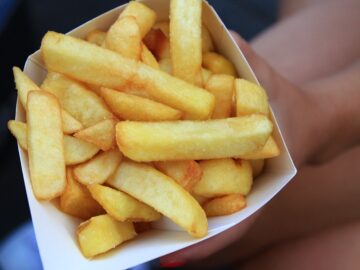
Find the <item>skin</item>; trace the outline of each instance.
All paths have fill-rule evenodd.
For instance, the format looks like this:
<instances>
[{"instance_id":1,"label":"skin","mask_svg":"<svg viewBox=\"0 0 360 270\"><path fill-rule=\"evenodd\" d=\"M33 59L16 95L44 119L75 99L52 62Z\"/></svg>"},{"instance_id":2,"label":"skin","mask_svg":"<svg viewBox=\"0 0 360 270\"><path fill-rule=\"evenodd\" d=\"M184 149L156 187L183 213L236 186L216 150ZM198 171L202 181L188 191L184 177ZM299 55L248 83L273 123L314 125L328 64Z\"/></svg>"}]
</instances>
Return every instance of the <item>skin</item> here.
<instances>
[{"instance_id":1,"label":"skin","mask_svg":"<svg viewBox=\"0 0 360 270\"><path fill-rule=\"evenodd\" d=\"M360 147L356 147L360 141L360 94L358 90L360 86L360 34L354 26L360 24L360 2L355 0L343 1L308 1L297 11L291 10L290 14L282 14L283 19L253 41L250 46L235 33L234 37L269 95L270 101L281 127L293 158L299 170L297 177L274 199L263 209L232 229L204 242L164 257L161 262L193 262L189 267L201 266L204 270L227 264L243 265L250 269L268 269L269 261L274 260L280 261L277 269L291 269L294 264L308 270L309 265L305 258L314 250L318 260L329 258L327 251L336 252L337 242L340 256L334 257L335 262L325 269L336 269L336 265L346 258L349 267L360 267L356 263L355 257L351 260L350 246L340 245L347 239L344 235L359 234L360 213L356 210L359 203L360 186L358 182L360 171L354 164L354 160L360 160ZM278 258L286 258L283 265ZM211 256L207 261L198 261ZM322 232L326 227L330 232Z\"/></svg>"}]
</instances>

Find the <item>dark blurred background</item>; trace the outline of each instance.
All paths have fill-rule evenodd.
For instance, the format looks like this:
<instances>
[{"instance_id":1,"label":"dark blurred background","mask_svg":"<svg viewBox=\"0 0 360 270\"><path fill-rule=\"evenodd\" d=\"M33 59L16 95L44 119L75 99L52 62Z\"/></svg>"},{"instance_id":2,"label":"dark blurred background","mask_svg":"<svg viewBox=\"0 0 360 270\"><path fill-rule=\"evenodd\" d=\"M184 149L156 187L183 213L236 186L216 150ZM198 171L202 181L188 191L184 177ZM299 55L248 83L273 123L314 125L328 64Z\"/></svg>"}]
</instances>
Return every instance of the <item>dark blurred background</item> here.
<instances>
[{"instance_id":1,"label":"dark blurred background","mask_svg":"<svg viewBox=\"0 0 360 270\"><path fill-rule=\"evenodd\" d=\"M65 33L73 28L110 9L118 6L129 1L97 0L65 0L59 1L37 0L0 0L0 182L0 206L2 217L0 224L0 242L12 231L21 224L30 219L30 215L23 182L16 142L7 129L7 121L15 117L16 94L12 72L12 66L23 67L28 55L39 48L42 37L48 30L52 30ZM229 29L237 30L248 41L275 21L277 6L275 0L210 0L209 2L213 5Z\"/></svg>"}]
</instances>

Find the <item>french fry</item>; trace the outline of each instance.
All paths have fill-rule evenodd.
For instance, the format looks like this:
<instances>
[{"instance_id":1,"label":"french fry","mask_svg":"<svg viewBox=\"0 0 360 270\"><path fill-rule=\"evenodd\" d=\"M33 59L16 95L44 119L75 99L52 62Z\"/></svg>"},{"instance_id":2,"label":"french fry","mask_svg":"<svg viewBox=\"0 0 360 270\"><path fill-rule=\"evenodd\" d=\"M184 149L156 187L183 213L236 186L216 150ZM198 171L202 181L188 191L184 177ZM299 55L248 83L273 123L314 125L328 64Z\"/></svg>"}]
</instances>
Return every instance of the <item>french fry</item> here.
<instances>
[{"instance_id":1,"label":"french fry","mask_svg":"<svg viewBox=\"0 0 360 270\"><path fill-rule=\"evenodd\" d=\"M256 159L254 160L249 160L250 163L252 168L253 174L254 179L260 175L263 171L265 163L265 160L263 159Z\"/></svg>"},{"instance_id":2,"label":"french fry","mask_svg":"<svg viewBox=\"0 0 360 270\"><path fill-rule=\"evenodd\" d=\"M201 161L200 166L203 172L201 179L194 187L192 191L194 194L209 198L217 197L230 194L237 193L244 195L247 195L250 191L253 181L251 164L247 161L242 161L238 164L232 159L222 159Z\"/></svg>"},{"instance_id":3,"label":"french fry","mask_svg":"<svg viewBox=\"0 0 360 270\"><path fill-rule=\"evenodd\" d=\"M212 112L214 105L214 97L205 90L194 86L160 71L153 69L146 65L124 57L112 51L101 48L82 40L53 32L48 32L43 39L41 49L44 61L48 69L65 74L69 75L78 80L115 89L121 89L127 84L131 84L142 89L147 92L156 100L184 112L187 119L208 119ZM80 121L82 120L69 110L67 111Z\"/></svg>"},{"instance_id":4,"label":"french fry","mask_svg":"<svg viewBox=\"0 0 360 270\"><path fill-rule=\"evenodd\" d=\"M58 99L64 109L68 112L76 119L83 124L84 127L89 127L105 119L113 118L112 113L108 109L102 99L83 85L61 74L53 72L49 72L46 78L42 84L41 88L55 95Z\"/></svg>"},{"instance_id":5,"label":"french fry","mask_svg":"<svg viewBox=\"0 0 360 270\"><path fill-rule=\"evenodd\" d=\"M202 28L202 33L201 31L202 37L202 51L203 53L212 52L214 51L214 46L211 35L206 26L203 25Z\"/></svg>"},{"instance_id":6,"label":"french fry","mask_svg":"<svg viewBox=\"0 0 360 270\"><path fill-rule=\"evenodd\" d=\"M28 127L27 138L30 178L34 193L37 199L42 200L50 200L59 196L64 190L66 185L65 166L62 125L61 120L61 109L56 97L44 91L30 91L27 100L27 119Z\"/></svg>"},{"instance_id":7,"label":"french fry","mask_svg":"<svg viewBox=\"0 0 360 270\"><path fill-rule=\"evenodd\" d=\"M206 85L206 84L212 75L212 72L204 68L202 68L202 80L204 85Z\"/></svg>"},{"instance_id":8,"label":"french fry","mask_svg":"<svg viewBox=\"0 0 360 270\"><path fill-rule=\"evenodd\" d=\"M170 49L173 71L173 75L190 83L193 84L197 83L197 85L202 86L202 82L198 83L197 78L201 72L202 58L202 46L201 31L202 25L201 21L202 11L202 0L170 0Z\"/></svg>"},{"instance_id":9,"label":"french fry","mask_svg":"<svg viewBox=\"0 0 360 270\"><path fill-rule=\"evenodd\" d=\"M93 198L105 209L108 214L114 218L119 221L124 221L139 222L137 221L149 222L158 220L161 216L159 213L149 206L120 191L98 184L88 186L88 190L89 190Z\"/></svg>"},{"instance_id":10,"label":"french fry","mask_svg":"<svg viewBox=\"0 0 360 270\"><path fill-rule=\"evenodd\" d=\"M85 40L89 42L97 45L101 47L104 44L106 36L106 32L104 32L99 30L95 30L91 32L86 36Z\"/></svg>"},{"instance_id":11,"label":"french fry","mask_svg":"<svg viewBox=\"0 0 360 270\"><path fill-rule=\"evenodd\" d=\"M62 126L64 134L72 134L82 129L83 129L83 125L77 120L64 110L61 111L62 117Z\"/></svg>"},{"instance_id":12,"label":"french fry","mask_svg":"<svg viewBox=\"0 0 360 270\"><path fill-rule=\"evenodd\" d=\"M116 127L116 138L118 146L123 154L133 160L141 162L175 160L196 160L222 158L240 156L253 152L262 148L265 144L273 129L273 125L267 117L260 115L252 115L243 117L213 120L201 122L197 121L153 122L136 122L126 121L118 123Z\"/></svg>"},{"instance_id":13,"label":"french fry","mask_svg":"<svg viewBox=\"0 0 360 270\"><path fill-rule=\"evenodd\" d=\"M64 145L65 161L66 165L73 165L81 163L86 161L92 158L100 149L96 146L90 143L77 138L71 136L65 135L64 138L63 147Z\"/></svg>"},{"instance_id":14,"label":"french fry","mask_svg":"<svg viewBox=\"0 0 360 270\"><path fill-rule=\"evenodd\" d=\"M96 124L80 131L74 134L74 137L78 138L85 141L89 142L100 148L101 150L106 151L114 148L116 144L115 139L115 126L117 122L113 119L106 119L106 120L99 122Z\"/></svg>"},{"instance_id":15,"label":"french fry","mask_svg":"<svg viewBox=\"0 0 360 270\"><path fill-rule=\"evenodd\" d=\"M133 95L141 97L152 100L154 99L146 92L141 90L142 89L135 88L130 85L131 86L125 87L118 91L131 95ZM100 95L102 95L101 93L100 91Z\"/></svg>"},{"instance_id":16,"label":"french fry","mask_svg":"<svg viewBox=\"0 0 360 270\"><path fill-rule=\"evenodd\" d=\"M203 67L209 70L213 73L218 74L226 74L230 75L234 77L237 77L237 73L235 68L233 64L231 62L221 55L217 53L213 52L208 52L203 54L202 63Z\"/></svg>"},{"instance_id":17,"label":"french fry","mask_svg":"<svg viewBox=\"0 0 360 270\"><path fill-rule=\"evenodd\" d=\"M209 198L194 194L195 193L191 193L191 194L195 199L201 206L206 202L209 201Z\"/></svg>"},{"instance_id":18,"label":"french fry","mask_svg":"<svg viewBox=\"0 0 360 270\"><path fill-rule=\"evenodd\" d=\"M155 23L156 21L157 16L155 12L144 4L135 1L131 1L127 6L123 12L121 13L119 18L127 17L128 16L132 16L136 19L137 23L139 26L142 39L148 33Z\"/></svg>"},{"instance_id":19,"label":"french fry","mask_svg":"<svg viewBox=\"0 0 360 270\"><path fill-rule=\"evenodd\" d=\"M74 167L73 173L77 181L85 185L102 184L113 174L119 165L122 159L121 153L116 149L101 153L85 163L80 164Z\"/></svg>"},{"instance_id":20,"label":"french fry","mask_svg":"<svg viewBox=\"0 0 360 270\"><path fill-rule=\"evenodd\" d=\"M170 59L170 44L169 40L160 29L152 29L146 36L143 41L144 43L148 48L155 56L159 61L163 59Z\"/></svg>"},{"instance_id":21,"label":"french fry","mask_svg":"<svg viewBox=\"0 0 360 270\"><path fill-rule=\"evenodd\" d=\"M235 79L236 105L236 112L237 116L241 116L251 114L260 114L269 115L269 107L267 94L263 88L255 84L243 79Z\"/></svg>"},{"instance_id":22,"label":"french fry","mask_svg":"<svg viewBox=\"0 0 360 270\"><path fill-rule=\"evenodd\" d=\"M104 209L93 199L90 193L87 188L76 181L73 176L73 172L71 168L67 168L66 173L67 180L67 184L65 189L63 193L60 197L60 208L63 212L76 217L83 219L87 219L93 216L99 215L105 213Z\"/></svg>"},{"instance_id":23,"label":"french fry","mask_svg":"<svg viewBox=\"0 0 360 270\"><path fill-rule=\"evenodd\" d=\"M176 120L180 119L183 115L181 111L174 109L170 107L154 101L141 97L121 92L106 88L102 88L102 95L105 101L112 110L116 116L120 118L125 120L144 121L155 121Z\"/></svg>"},{"instance_id":24,"label":"french fry","mask_svg":"<svg viewBox=\"0 0 360 270\"><path fill-rule=\"evenodd\" d=\"M260 149L250 153L243 155L239 156L238 158L249 160L259 159L263 159L272 158L276 157L280 155L280 151L279 147L276 142L273 136L270 136L268 140L266 142L264 146Z\"/></svg>"},{"instance_id":25,"label":"french fry","mask_svg":"<svg viewBox=\"0 0 360 270\"><path fill-rule=\"evenodd\" d=\"M174 161L154 162L155 167L162 172L173 179L181 186L188 191L191 191L192 187L201 179L202 171L199 165L196 161L191 160L187 161Z\"/></svg>"},{"instance_id":26,"label":"french fry","mask_svg":"<svg viewBox=\"0 0 360 270\"><path fill-rule=\"evenodd\" d=\"M233 213L237 212L246 207L246 201L244 197L242 195L238 194L231 194L233 195L228 195L223 197L212 199L211 201L207 202L203 205L204 210L206 213L207 217L221 216L233 214Z\"/></svg>"},{"instance_id":27,"label":"french fry","mask_svg":"<svg viewBox=\"0 0 360 270\"><path fill-rule=\"evenodd\" d=\"M232 105L234 90L234 77L224 74L215 74L210 77L204 88L215 96L215 108L213 112L212 117L214 119L228 118L231 117Z\"/></svg>"},{"instance_id":28,"label":"french fry","mask_svg":"<svg viewBox=\"0 0 360 270\"><path fill-rule=\"evenodd\" d=\"M141 48L141 57L140 55L141 61L145 64L146 64L155 69L160 69L159 64L156 59L154 55L152 53L146 46L146 45L142 43Z\"/></svg>"},{"instance_id":29,"label":"french fry","mask_svg":"<svg viewBox=\"0 0 360 270\"><path fill-rule=\"evenodd\" d=\"M126 193L143 202L169 218L181 227L185 229L189 234L195 237L202 237L206 235L208 226L205 214L195 199L186 191L178 185L175 181L148 165L125 161L120 164L120 166L113 176L106 183Z\"/></svg>"},{"instance_id":30,"label":"french fry","mask_svg":"<svg viewBox=\"0 0 360 270\"><path fill-rule=\"evenodd\" d=\"M12 134L16 139L21 148L22 148L27 151L28 147L27 146L27 127L26 123L14 120L10 120L9 122L8 120L8 128Z\"/></svg>"},{"instance_id":31,"label":"french fry","mask_svg":"<svg viewBox=\"0 0 360 270\"><path fill-rule=\"evenodd\" d=\"M123 56L129 58L138 60L140 59L142 39L140 29L136 21L135 17L129 16L125 16L119 18L110 28L107 32L104 45L109 49L119 53Z\"/></svg>"},{"instance_id":32,"label":"french fry","mask_svg":"<svg viewBox=\"0 0 360 270\"><path fill-rule=\"evenodd\" d=\"M91 219L80 224L77 230L77 234L80 248L82 252L85 257L90 258L110 250L122 243L135 237L136 235L133 224L129 222L121 222L117 221L108 215L99 215L101 216L92 217Z\"/></svg>"},{"instance_id":33,"label":"french fry","mask_svg":"<svg viewBox=\"0 0 360 270\"><path fill-rule=\"evenodd\" d=\"M164 58L159 61L160 70L161 70L169 74L172 74L172 68L171 59L169 58Z\"/></svg>"}]
</instances>

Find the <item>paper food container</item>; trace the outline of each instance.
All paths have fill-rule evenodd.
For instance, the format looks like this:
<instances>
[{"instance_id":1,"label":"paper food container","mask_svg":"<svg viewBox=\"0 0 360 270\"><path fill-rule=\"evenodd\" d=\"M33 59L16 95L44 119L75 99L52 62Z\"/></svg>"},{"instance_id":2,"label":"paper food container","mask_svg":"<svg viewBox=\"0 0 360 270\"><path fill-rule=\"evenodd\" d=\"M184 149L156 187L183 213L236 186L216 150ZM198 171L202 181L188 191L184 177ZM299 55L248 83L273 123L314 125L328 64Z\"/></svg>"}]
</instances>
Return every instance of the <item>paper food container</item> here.
<instances>
[{"instance_id":1,"label":"paper food container","mask_svg":"<svg viewBox=\"0 0 360 270\"><path fill-rule=\"evenodd\" d=\"M91 260L85 258L82 254L77 243L76 230L80 220L60 212L52 202L38 202L33 194L29 176L28 158L26 152L19 148L20 157L24 181L37 240L44 269L51 270L75 269L80 270L84 269L89 270L94 269L118 270L128 268L162 256L197 243L220 233L241 222L262 207L294 177L296 170L286 147L274 118L275 127L275 138L281 149L281 156L267 161L267 165L263 174L255 181L253 189L247 199L247 207L239 212L228 216L210 218L208 236L201 239L194 239L169 220L165 218L154 225L155 229L140 235L136 238L120 246L114 250ZM232 61L241 77L253 82L259 83L243 55L229 34L226 28L214 10L208 3L203 2L203 22L210 31L218 51ZM82 25L69 33L70 35L83 38L91 31L97 29L106 31L116 19L125 6L120 6ZM36 83L41 84L47 72L42 61L40 52L38 51L28 57L24 70ZM169 0L144 0L141 1L157 12L159 21L169 19ZM26 121L24 111L18 101L16 111L16 120Z\"/></svg>"}]
</instances>

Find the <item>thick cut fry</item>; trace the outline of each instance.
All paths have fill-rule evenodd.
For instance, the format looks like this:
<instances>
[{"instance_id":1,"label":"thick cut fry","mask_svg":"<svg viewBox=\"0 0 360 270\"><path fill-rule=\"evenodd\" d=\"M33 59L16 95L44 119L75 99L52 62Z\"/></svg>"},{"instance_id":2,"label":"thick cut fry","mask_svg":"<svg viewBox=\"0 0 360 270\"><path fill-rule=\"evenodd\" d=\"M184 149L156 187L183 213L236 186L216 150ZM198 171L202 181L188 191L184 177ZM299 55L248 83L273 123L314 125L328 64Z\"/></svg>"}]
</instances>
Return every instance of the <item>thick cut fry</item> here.
<instances>
[{"instance_id":1,"label":"thick cut fry","mask_svg":"<svg viewBox=\"0 0 360 270\"><path fill-rule=\"evenodd\" d=\"M218 159L216 160L200 161L200 166L203 172L201 179L194 187L192 191L197 195L210 198L231 194L238 193L246 196L250 191L253 181L251 164L247 161L242 161L237 164L233 159Z\"/></svg>"},{"instance_id":2,"label":"thick cut fry","mask_svg":"<svg viewBox=\"0 0 360 270\"><path fill-rule=\"evenodd\" d=\"M76 179L81 183L85 185L100 184L104 183L115 171L119 165L122 159L121 153L116 149L114 149L100 154L85 163L77 165L74 169L73 173Z\"/></svg>"},{"instance_id":3,"label":"thick cut fry","mask_svg":"<svg viewBox=\"0 0 360 270\"><path fill-rule=\"evenodd\" d=\"M136 88L130 86L128 87L122 88L122 89L118 91L131 95L133 95L153 100L153 98L146 92ZM101 96L101 91L100 94Z\"/></svg>"},{"instance_id":4,"label":"thick cut fry","mask_svg":"<svg viewBox=\"0 0 360 270\"><path fill-rule=\"evenodd\" d=\"M86 127L91 126L102 120L112 118L113 116L106 106L102 99L90 90L86 88L81 84L63 75L53 72L49 72L41 87L45 90L57 96L63 108Z\"/></svg>"},{"instance_id":5,"label":"thick cut fry","mask_svg":"<svg viewBox=\"0 0 360 270\"><path fill-rule=\"evenodd\" d=\"M170 49L173 71L173 75L192 84L196 84L198 75L201 71L202 59L202 42L201 31L202 25L201 21L202 11L202 0L171 0L170 5Z\"/></svg>"},{"instance_id":6,"label":"thick cut fry","mask_svg":"<svg viewBox=\"0 0 360 270\"><path fill-rule=\"evenodd\" d=\"M163 59L170 59L170 43L168 37L166 37L162 31L158 29L152 29L146 36L143 41L144 41L144 43L148 48L155 56L159 61Z\"/></svg>"},{"instance_id":7,"label":"thick cut fry","mask_svg":"<svg viewBox=\"0 0 360 270\"><path fill-rule=\"evenodd\" d=\"M131 84L142 89L147 92L156 100L184 112L186 118L193 119L208 119L212 112L214 105L214 96L205 90L194 86L160 71L152 68L142 63L124 57L112 51L101 48L82 40L53 32L48 32L43 39L41 49L44 61L48 69L65 74L82 81L120 90L127 84ZM80 121L82 120L69 110L66 110Z\"/></svg>"},{"instance_id":8,"label":"thick cut fry","mask_svg":"<svg viewBox=\"0 0 360 270\"><path fill-rule=\"evenodd\" d=\"M251 114L260 114L269 115L269 107L267 95L263 88L253 83L243 79L235 79L236 103L236 112L237 116L241 116Z\"/></svg>"},{"instance_id":9,"label":"thick cut fry","mask_svg":"<svg viewBox=\"0 0 360 270\"><path fill-rule=\"evenodd\" d=\"M71 136L65 135L64 138L64 145L65 159L66 165L73 165L81 163L86 161L92 158L100 149L96 146L90 143L77 138Z\"/></svg>"},{"instance_id":10,"label":"thick cut fry","mask_svg":"<svg viewBox=\"0 0 360 270\"><path fill-rule=\"evenodd\" d=\"M64 110L61 111L62 115L62 125L64 134L71 134L83 129L83 125L77 120Z\"/></svg>"},{"instance_id":11,"label":"thick cut fry","mask_svg":"<svg viewBox=\"0 0 360 270\"><path fill-rule=\"evenodd\" d=\"M224 74L213 74L210 78L206 84L205 88L211 93L215 96L215 108L212 115L212 118L215 119L229 118L231 116L233 96L234 92L234 77Z\"/></svg>"},{"instance_id":12,"label":"thick cut fry","mask_svg":"<svg viewBox=\"0 0 360 270\"><path fill-rule=\"evenodd\" d=\"M202 68L202 80L204 85L206 85L206 84L212 75L212 72L204 68Z\"/></svg>"},{"instance_id":13,"label":"thick cut fry","mask_svg":"<svg viewBox=\"0 0 360 270\"><path fill-rule=\"evenodd\" d=\"M104 44L106 36L106 32L104 32L99 30L95 30L91 32L86 36L86 41L87 41L91 43L95 44L101 47Z\"/></svg>"},{"instance_id":14,"label":"thick cut fry","mask_svg":"<svg viewBox=\"0 0 360 270\"><path fill-rule=\"evenodd\" d=\"M202 59L203 59L202 65L213 73L218 74L227 74L232 76L235 77L238 75L234 66L231 62L221 55L213 52L209 52L204 54Z\"/></svg>"},{"instance_id":15,"label":"thick cut fry","mask_svg":"<svg viewBox=\"0 0 360 270\"><path fill-rule=\"evenodd\" d=\"M202 52L205 53L214 51L214 45L210 33L206 27L206 26L203 25L202 28Z\"/></svg>"},{"instance_id":16,"label":"thick cut fry","mask_svg":"<svg viewBox=\"0 0 360 270\"><path fill-rule=\"evenodd\" d=\"M252 168L253 173L253 177L254 179L260 175L263 171L265 163L265 160L263 159L257 159L253 160L249 160L250 163Z\"/></svg>"},{"instance_id":17,"label":"thick cut fry","mask_svg":"<svg viewBox=\"0 0 360 270\"><path fill-rule=\"evenodd\" d=\"M128 16L134 16L139 26L142 38L148 33L155 23L156 21L157 16L155 12L144 4L135 1L131 1L127 6L124 11L120 14L120 18Z\"/></svg>"},{"instance_id":18,"label":"thick cut fry","mask_svg":"<svg viewBox=\"0 0 360 270\"><path fill-rule=\"evenodd\" d=\"M167 74L172 74L172 68L171 59L169 58L163 58L165 59L161 59L159 62L160 69L164 72L169 73Z\"/></svg>"},{"instance_id":19,"label":"thick cut fry","mask_svg":"<svg viewBox=\"0 0 360 270\"><path fill-rule=\"evenodd\" d=\"M276 157L280 155L280 150L273 136L270 136L263 148L247 154L239 156L239 158L244 159L250 160L259 159L263 159L272 158Z\"/></svg>"},{"instance_id":20,"label":"thick cut fry","mask_svg":"<svg viewBox=\"0 0 360 270\"><path fill-rule=\"evenodd\" d=\"M174 120L179 120L182 116L182 112L157 102L141 97L121 92L106 88L102 88L102 95L105 101L111 109L116 116L120 118L125 120L144 121L155 121Z\"/></svg>"},{"instance_id":21,"label":"thick cut fry","mask_svg":"<svg viewBox=\"0 0 360 270\"><path fill-rule=\"evenodd\" d=\"M107 33L104 44L106 48L114 51L119 53L125 57L138 60L140 59L142 39L141 36L140 29L136 21L135 17L126 16L118 19L110 28Z\"/></svg>"},{"instance_id":22,"label":"thick cut fry","mask_svg":"<svg viewBox=\"0 0 360 270\"><path fill-rule=\"evenodd\" d=\"M116 143L115 142L115 126L117 122L113 119L106 119L106 120L99 122L96 124L80 131L74 134L75 137L91 143L99 148L104 151L110 150L110 149L115 147Z\"/></svg>"},{"instance_id":23,"label":"thick cut fry","mask_svg":"<svg viewBox=\"0 0 360 270\"><path fill-rule=\"evenodd\" d=\"M44 91L30 91L28 95L27 104L27 114L28 132L27 139L29 162L30 177L34 193L37 199L50 200L60 195L64 190L66 185L65 166L62 125L61 120L61 109L56 97Z\"/></svg>"},{"instance_id":24,"label":"thick cut fry","mask_svg":"<svg viewBox=\"0 0 360 270\"><path fill-rule=\"evenodd\" d=\"M14 120L10 120L9 122L8 120L8 128L12 134L16 139L21 148L22 148L27 151L27 127L26 123Z\"/></svg>"},{"instance_id":25,"label":"thick cut fry","mask_svg":"<svg viewBox=\"0 0 360 270\"><path fill-rule=\"evenodd\" d=\"M16 89L17 89L20 102L25 110L26 110L28 93L35 90L40 90L40 89L22 70L17 67L13 67L13 71L15 82Z\"/></svg>"},{"instance_id":26,"label":"thick cut fry","mask_svg":"<svg viewBox=\"0 0 360 270\"><path fill-rule=\"evenodd\" d=\"M94 200L89 192L86 187L77 182L74 178L72 169L67 168L66 174L67 180L67 184L65 189L63 193L60 198L60 208L63 212L76 217L83 219L87 219L93 216L99 215L105 213L104 209Z\"/></svg>"},{"instance_id":27,"label":"thick cut fry","mask_svg":"<svg viewBox=\"0 0 360 270\"><path fill-rule=\"evenodd\" d=\"M97 255L105 252L114 248L120 244L135 237L136 233L133 224L129 222L121 222L117 221L108 215L101 215L99 216L93 217L89 220L80 224L77 230L77 234L80 248L84 256L88 258L91 258Z\"/></svg>"},{"instance_id":28,"label":"thick cut fry","mask_svg":"<svg viewBox=\"0 0 360 270\"><path fill-rule=\"evenodd\" d=\"M146 123L144 122L121 122L116 125L116 138L118 146L124 155L134 160L144 162L155 161L178 160L193 160L210 159L231 157L244 155L260 149L264 146L272 131L273 127L272 123L265 116L259 115L254 115L250 116L206 121L203 122L197 121L159 122Z\"/></svg>"},{"instance_id":29,"label":"thick cut fry","mask_svg":"<svg viewBox=\"0 0 360 270\"><path fill-rule=\"evenodd\" d=\"M191 191L192 187L201 179L202 171L199 165L196 161L190 160L188 161L173 161L155 162L154 164L156 168L165 174L173 179L181 186L186 190Z\"/></svg>"},{"instance_id":30,"label":"thick cut fry","mask_svg":"<svg viewBox=\"0 0 360 270\"><path fill-rule=\"evenodd\" d=\"M229 215L239 211L244 208L246 207L246 201L244 197L242 195L238 194L231 194L233 195L228 195L223 197L217 198L214 199L204 204L203 207L208 217L219 216Z\"/></svg>"},{"instance_id":31,"label":"thick cut fry","mask_svg":"<svg viewBox=\"0 0 360 270\"><path fill-rule=\"evenodd\" d=\"M147 47L146 45L142 43L141 48L141 55L140 57L142 62L155 69L160 69L159 64L156 59L154 55L152 53Z\"/></svg>"},{"instance_id":32,"label":"thick cut fry","mask_svg":"<svg viewBox=\"0 0 360 270\"><path fill-rule=\"evenodd\" d=\"M136 222L140 221L149 222L158 220L161 216L159 213L149 206L120 191L101 185L96 184L94 185L88 186L88 190L89 190L93 198L105 209L108 214L117 220L122 221L127 221Z\"/></svg>"},{"instance_id":33,"label":"thick cut fry","mask_svg":"<svg viewBox=\"0 0 360 270\"><path fill-rule=\"evenodd\" d=\"M148 165L125 161L120 166L113 176L106 182L116 188L127 193L137 199L145 203L169 218L181 227L185 229L188 233L195 237L202 237L206 235L208 226L205 214L200 206L194 198L186 191L178 185L175 181Z\"/></svg>"}]
</instances>

